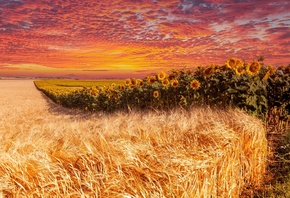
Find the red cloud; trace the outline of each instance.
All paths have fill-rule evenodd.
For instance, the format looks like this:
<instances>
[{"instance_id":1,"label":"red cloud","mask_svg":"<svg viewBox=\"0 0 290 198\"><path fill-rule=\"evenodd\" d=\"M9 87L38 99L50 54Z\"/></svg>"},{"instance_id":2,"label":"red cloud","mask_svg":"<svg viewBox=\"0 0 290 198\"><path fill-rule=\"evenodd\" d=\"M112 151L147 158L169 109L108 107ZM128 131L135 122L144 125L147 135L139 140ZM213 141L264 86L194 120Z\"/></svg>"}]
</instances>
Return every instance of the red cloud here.
<instances>
[{"instance_id":1,"label":"red cloud","mask_svg":"<svg viewBox=\"0 0 290 198\"><path fill-rule=\"evenodd\" d=\"M117 0L107 1L103 0L97 1L84 0L75 2L55 0L34 1L30 0L22 1L8 1L0 6L1 19L0 24L0 63L14 64L31 63L59 68L109 69L113 68L118 69L134 68L138 70L147 70L163 67L177 67L203 65L215 62L222 63L228 58L233 56L252 59L259 55L267 56L272 64L287 64L290 44L289 33L290 6L288 0L280 0L273 2L257 1L253 2L243 1L236 3L232 0L209 0L187 1L172 0L164 1L155 0L149 1Z\"/></svg>"}]
</instances>

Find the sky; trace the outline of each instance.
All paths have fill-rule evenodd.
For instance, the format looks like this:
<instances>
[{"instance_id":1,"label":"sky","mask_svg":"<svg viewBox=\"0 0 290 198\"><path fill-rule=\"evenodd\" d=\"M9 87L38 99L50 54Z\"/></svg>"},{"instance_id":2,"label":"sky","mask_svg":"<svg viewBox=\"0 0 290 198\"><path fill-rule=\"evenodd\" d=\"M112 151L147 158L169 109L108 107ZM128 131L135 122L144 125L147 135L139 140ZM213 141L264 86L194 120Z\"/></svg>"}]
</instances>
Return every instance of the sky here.
<instances>
[{"instance_id":1,"label":"sky","mask_svg":"<svg viewBox=\"0 0 290 198\"><path fill-rule=\"evenodd\" d=\"M55 77L78 78L113 78L140 77L161 71L167 71L174 68L190 68L212 64L223 64L228 58L235 57L248 61L254 60L261 56L265 56L265 63L275 65L288 65L290 61L290 0L284 0L127 0L8 0L0 0L0 77Z\"/></svg>"}]
</instances>

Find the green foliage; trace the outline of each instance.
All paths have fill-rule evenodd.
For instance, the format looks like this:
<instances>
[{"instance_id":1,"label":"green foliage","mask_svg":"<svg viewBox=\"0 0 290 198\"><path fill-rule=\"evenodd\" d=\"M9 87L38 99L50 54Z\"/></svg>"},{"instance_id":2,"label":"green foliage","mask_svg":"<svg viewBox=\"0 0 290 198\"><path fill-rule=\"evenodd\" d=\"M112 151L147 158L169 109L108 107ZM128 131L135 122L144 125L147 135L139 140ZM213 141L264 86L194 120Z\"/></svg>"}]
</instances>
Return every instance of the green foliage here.
<instances>
[{"instance_id":1,"label":"green foliage","mask_svg":"<svg viewBox=\"0 0 290 198\"><path fill-rule=\"evenodd\" d=\"M277 147L275 151L273 161L270 165L270 173L274 175L276 179L271 183L273 184L268 184L263 191L256 193L258 194L254 197L274 197L272 198L281 197L290 197L290 131L288 128L283 134L280 138L279 142L277 142Z\"/></svg>"},{"instance_id":2,"label":"green foliage","mask_svg":"<svg viewBox=\"0 0 290 198\"><path fill-rule=\"evenodd\" d=\"M279 117L288 119L290 106L289 100L290 94L289 90L290 84L290 66L275 68L271 66L265 66L262 62L254 61L250 63L246 63L236 58L232 58L226 61L225 65L211 65L204 68L199 66L195 71L180 69L182 70L172 70L167 73L162 72L153 76L149 76L143 79L126 79L125 83L117 85L91 86L83 88L78 88L75 86L82 86L86 82L54 82L54 86L39 85L44 81L36 81L35 84L39 88L54 101L66 107L73 108L79 108L91 111L105 111L109 112L134 108L141 109L157 109L166 110L178 107L181 107L186 109L192 106L208 106L220 108L241 108L251 114L259 117L265 120L269 118L269 113L274 109L279 109ZM59 88L65 86L65 88L72 87L69 92ZM191 83L195 80L195 84Z\"/></svg>"}]
</instances>

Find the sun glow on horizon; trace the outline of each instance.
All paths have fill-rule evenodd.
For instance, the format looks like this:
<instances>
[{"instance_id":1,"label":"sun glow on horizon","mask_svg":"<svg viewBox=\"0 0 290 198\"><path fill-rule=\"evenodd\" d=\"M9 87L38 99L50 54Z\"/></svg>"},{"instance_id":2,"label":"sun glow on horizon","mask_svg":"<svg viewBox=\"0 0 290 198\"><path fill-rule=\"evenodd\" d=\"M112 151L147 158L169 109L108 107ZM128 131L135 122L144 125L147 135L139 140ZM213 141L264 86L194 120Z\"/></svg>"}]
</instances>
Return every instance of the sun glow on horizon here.
<instances>
[{"instance_id":1,"label":"sun glow on horizon","mask_svg":"<svg viewBox=\"0 0 290 198\"><path fill-rule=\"evenodd\" d=\"M227 58L236 57L251 61L262 55L266 57L266 64L278 65L289 64L290 26L290 2L283 0L279 0L274 3L266 2L262 4L258 1L246 2L215 0L186 1L182 0L155 1L133 1L113 0L109 3L103 0L95 2L88 0L77 1L73 3L69 1L53 0L39 1L7 0L0 7L3 18L0 22L0 76L11 75L28 75L64 75L79 76L95 75L96 70L102 75L110 76L106 72L116 76L118 72L123 75L127 74L138 75L158 70L169 70L173 68L204 66L223 63ZM254 6L257 12L251 11ZM93 74L87 74L90 70Z\"/></svg>"}]
</instances>

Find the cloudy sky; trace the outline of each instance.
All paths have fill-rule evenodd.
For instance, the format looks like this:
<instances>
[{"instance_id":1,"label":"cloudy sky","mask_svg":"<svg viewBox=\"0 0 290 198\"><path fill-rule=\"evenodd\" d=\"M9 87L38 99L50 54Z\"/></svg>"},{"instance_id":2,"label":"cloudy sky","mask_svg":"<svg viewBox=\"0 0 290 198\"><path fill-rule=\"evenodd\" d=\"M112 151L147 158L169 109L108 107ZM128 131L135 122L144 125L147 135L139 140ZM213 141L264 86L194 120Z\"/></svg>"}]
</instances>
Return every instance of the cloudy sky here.
<instances>
[{"instance_id":1,"label":"cloudy sky","mask_svg":"<svg viewBox=\"0 0 290 198\"><path fill-rule=\"evenodd\" d=\"M263 54L266 64L281 65L290 64L290 0L131 0L13 0L0 0L0 76L54 76L107 78L111 77L140 76L162 70L166 71L172 68L203 66L213 63L223 64L227 58L236 57L250 61Z\"/></svg>"}]
</instances>

